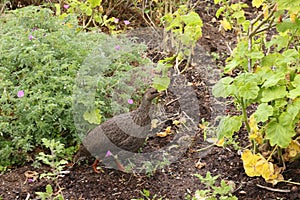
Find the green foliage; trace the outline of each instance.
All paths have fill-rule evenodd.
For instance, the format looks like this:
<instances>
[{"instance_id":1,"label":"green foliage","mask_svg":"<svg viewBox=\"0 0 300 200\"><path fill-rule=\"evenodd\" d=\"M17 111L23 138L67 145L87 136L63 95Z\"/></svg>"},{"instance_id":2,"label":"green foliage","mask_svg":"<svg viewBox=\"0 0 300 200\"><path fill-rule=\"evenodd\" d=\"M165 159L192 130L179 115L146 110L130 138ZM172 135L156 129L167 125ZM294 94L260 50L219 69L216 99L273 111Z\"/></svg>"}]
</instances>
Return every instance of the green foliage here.
<instances>
[{"instance_id":1,"label":"green foliage","mask_svg":"<svg viewBox=\"0 0 300 200\"><path fill-rule=\"evenodd\" d=\"M165 30L171 32L174 38L171 39L172 44L176 49L176 58L177 70L179 65L178 63L187 58L187 63L185 68L180 72L183 72L190 63L191 56L194 48L197 42L202 35L202 29L203 23L199 15L195 12L190 9L185 5L180 5L178 10L173 13L168 13L164 16L161 19L165 27Z\"/></svg>"},{"instance_id":2,"label":"green foliage","mask_svg":"<svg viewBox=\"0 0 300 200\"><path fill-rule=\"evenodd\" d=\"M53 192L52 186L48 184L46 187L46 191L44 192L35 192L38 196L39 198L40 196L41 200L64 200L63 196L60 194L59 194L55 196L54 196L55 194Z\"/></svg>"},{"instance_id":3,"label":"green foliage","mask_svg":"<svg viewBox=\"0 0 300 200\"><path fill-rule=\"evenodd\" d=\"M214 200L220 199L225 200L237 200L237 197L236 197L231 194L233 190L232 186L228 184L223 180L222 179L219 186L217 186L217 178L218 180L219 176L211 176L211 172L207 172L206 176L204 177L198 174L194 174L198 179L199 177L200 182L205 185L206 190L197 190L195 193L194 197L190 198L193 200L201 199Z\"/></svg>"},{"instance_id":4,"label":"green foliage","mask_svg":"<svg viewBox=\"0 0 300 200\"><path fill-rule=\"evenodd\" d=\"M158 198L156 194L151 197L150 191L146 189L142 189L144 190L140 191L141 195L145 198L131 199L132 200L145 200L143 199L150 200L161 200L164 198L160 197L159 199L159 196Z\"/></svg>"},{"instance_id":5,"label":"green foliage","mask_svg":"<svg viewBox=\"0 0 300 200\"><path fill-rule=\"evenodd\" d=\"M43 138L42 141L44 146L50 150L50 154L45 154L44 152L40 152L36 157L36 160L40 161L44 164L49 166L51 168L51 172L41 174L40 177L41 178L45 177L50 178L54 178L58 176L60 172L64 169L65 166L68 162L62 158L66 157L66 150L63 144L58 141L53 140L55 139L50 140ZM35 165L39 165L37 162L33 164Z\"/></svg>"},{"instance_id":6,"label":"green foliage","mask_svg":"<svg viewBox=\"0 0 300 200\"><path fill-rule=\"evenodd\" d=\"M103 69L101 77L91 77L97 84L96 97L93 102L96 107L98 113L92 111L87 107L83 107L80 120L85 121L99 122L99 115L104 119L113 113L110 100L108 98L121 78L126 75L126 71L133 69L132 62L143 64L147 61L140 56L145 46L138 45L127 39L110 38L108 35L91 32L78 32L76 18L69 18L67 22L54 16L51 10L37 7L27 7L12 11L0 19L0 91L1 95L0 100L0 139L0 165L2 169L10 165L25 163L26 154L42 142L42 138L53 139L72 146L77 138L73 115L73 93L78 70L88 66L88 60L96 61L90 65ZM105 49L107 57L101 58L101 48ZM121 45L121 50L116 50L117 45ZM135 99L141 94L137 94L131 98ZM94 51L96 47L100 48L99 52ZM93 60L93 56L99 58L99 60ZM81 66L83 62L87 63L85 67ZM85 111L93 115L86 114L84 119ZM132 87L133 93L136 88Z\"/></svg>"},{"instance_id":7,"label":"green foliage","mask_svg":"<svg viewBox=\"0 0 300 200\"><path fill-rule=\"evenodd\" d=\"M60 3L55 5L56 9L56 14L61 16L60 17L65 20L74 15L79 18L82 24L82 29L87 29L91 26L96 27L100 27L104 26L108 27L110 31L116 30L116 26L117 22L115 22L115 18L113 17L108 17L105 13L102 6L102 0L89 0L85 1L75 0L69 0L64 2L67 7L68 5L67 12L63 13L61 13Z\"/></svg>"},{"instance_id":8,"label":"green foliage","mask_svg":"<svg viewBox=\"0 0 300 200\"><path fill-rule=\"evenodd\" d=\"M235 31L239 32L239 41L231 56L227 59L227 63L224 69L225 73L231 74L234 69L239 69L240 73L235 77L224 77L213 87L213 94L217 97L227 97L231 96L242 112L238 122L232 123L230 120L238 117L227 117L222 120L218 129L219 138L228 138L232 137L233 133L238 131L241 126L241 122L244 122L249 133L249 138L253 144L253 149L255 153L259 146L269 142L273 148L285 148L288 152L296 132L296 126L299 122L300 118L300 85L299 83L300 77L299 73L300 69L299 39L300 35L299 5L297 8L291 6L280 0L268 2L264 1L252 1L252 5L262 10L255 19L249 20L245 18L242 3L232 4L228 1L224 0L222 1L215 1L215 3L221 3L221 7L217 13L217 17L221 16L228 21ZM256 111L250 116L247 115L247 107L252 107L257 106ZM275 26L278 33L273 32L272 37L266 37L268 33ZM281 149L277 155L282 158ZM232 7L238 8L237 10Z\"/></svg>"},{"instance_id":9,"label":"green foliage","mask_svg":"<svg viewBox=\"0 0 300 200\"><path fill-rule=\"evenodd\" d=\"M153 80L153 87L160 91L166 90L170 83L170 79L167 75L167 70L173 66L175 62L175 68L178 73L182 73L186 70L190 63L191 56L194 48L197 42L202 35L202 29L203 23L199 15L195 12L190 9L185 5L180 5L178 10L173 13L168 13L164 15L161 19L165 27L165 32L170 32L173 37L170 41L176 49L175 55L166 58L159 61L156 70L159 73L161 73L161 76L156 76ZM179 69L179 65L183 60L188 60L185 67L181 72Z\"/></svg>"}]
</instances>

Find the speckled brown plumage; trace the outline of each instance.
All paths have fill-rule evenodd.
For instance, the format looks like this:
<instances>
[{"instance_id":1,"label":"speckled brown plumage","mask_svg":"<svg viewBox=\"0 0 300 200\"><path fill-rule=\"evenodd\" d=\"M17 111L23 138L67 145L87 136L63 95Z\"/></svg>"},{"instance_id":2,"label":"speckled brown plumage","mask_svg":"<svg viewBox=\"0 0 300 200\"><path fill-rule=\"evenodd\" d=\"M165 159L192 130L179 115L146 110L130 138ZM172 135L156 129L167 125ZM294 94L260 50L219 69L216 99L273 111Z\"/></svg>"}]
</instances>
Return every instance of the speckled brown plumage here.
<instances>
[{"instance_id":1,"label":"speckled brown plumage","mask_svg":"<svg viewBox=\"0 0 300 200\"><path fill-rule=\"evenodd\" d=\"M79 151L76 155L74 159L76 162L80 157L87 156L91 154L99 159L103 159L108 151L115 155L122 150L134 152L141 148L145 141L147 132L150 130L150 124L151 120L149 116L149 112L152 100L160 94L154 89L150 87L146 92L143 97L141 104L138 109L131 112L118 115L106 121L88 133L88 135L84 138L83 143Z\"/></svg>"}]
</instances>

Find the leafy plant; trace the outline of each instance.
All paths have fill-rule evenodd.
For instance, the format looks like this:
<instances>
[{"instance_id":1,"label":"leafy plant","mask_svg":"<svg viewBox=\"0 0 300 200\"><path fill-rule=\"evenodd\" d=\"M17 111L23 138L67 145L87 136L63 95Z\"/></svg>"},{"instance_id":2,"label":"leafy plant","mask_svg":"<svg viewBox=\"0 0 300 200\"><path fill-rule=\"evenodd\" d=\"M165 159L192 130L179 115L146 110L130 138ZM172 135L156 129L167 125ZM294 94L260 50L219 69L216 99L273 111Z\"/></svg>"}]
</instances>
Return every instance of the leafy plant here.
<instances>
[{"instance_id":1,"label":"leafy plant","mask_svg":"<svg viewBox=\"0 0 300 200\"><path fill-rule=\"evenodd\" d=\"M51 172L41 174L40 177L40 178L47 177L57 177L62 170L63 170L65 166L68 162L64 159L63 159L66 155L66 151L63 144L58 141L53 140L55 139L49 140L44 138L43 140L42 138L43 145L50 150L50 154L45 154L44 152L40 152L36 157L36 160L38 160L47 165L51 168ZM37 163L34 164L37 165Z\"/></svg>"},{"instance_id":2,"label":"leafy plant","mask_svg":"<svg viewBox=\"0 0 300 200\"><path fill-rule=\"evenodd\" d=\"M207 172L206 176L204 177L198 174L194 174L198 179L199 177L200 182L205 185L206 190L198 190L196 191L194 196L190 199L195 200L205 199L208 200L215 200L219 199L226 200L235 200L239 199L231 194L234 188L223 180L221 180L220 185L221 186L217 186L216 182L219 177L218 175L216 176L211 176L211 172Z\"/></svg>"},{"instance_id":3,"label":"leafy plant","mask_svg":"<svg viewBox=\"0 0 300 200\"><path fill-rule=\"evenodd\" d=\"M103 34L92 32L78 32L76 18L71 18L66 22L53 15L51 10L31 6L10 12L0 19L0 47L0 103L1 107L0 112L1 119L0 124L0 165L2 169L10 165L25 163L26 152L32 151L35 146L41 144L43 138L54 139L69 146L73 145L78 140L73 115L74 88L79 69L88 70L97 63L97 69L93 68L94 72L102 72L101 77L94 73L90 76L96 84L97 91L93 102L79 110L82 111L79 121L86 121L99 122L89 115L101 116L101 120L111 116L115 110L125 109L125 106L118 106L111 105L111 100L107 98L118 85L126 91L131 91L135 95L131 98L128 93L123 92L125 103L130 98L137 100L139 93L135 93L135 87L124 87L130 80L127 72L136 67L131 63L138 63L142 65L150 61L141 57L142 52L145 47L125 38L121 39ZM140 84L141 80L135 78L136 86L141 86L146 83ZM101 58L103 52L107 52L107 57ZM127 80L119 84L119 80L124 80L127 74ZM97 112L92 112L91 104ZM83 103L88 100L85 98Z\"/></svg>"},{"instance_id":4,"label":"leafy plant","mask_svg":"<svg viewBox=\"0 0 300 200\"><path fill-rule=\"evenodd\" d=\"M160 200L164 199L162 197L158 198L156 194L151 197L150 191L145 189L144 188L141 192L140 190L141 195L145 198L131 199L132 200L145 200L143 199L150 200Z\"/></svg>"},{"instance_id":5,"label":"leafy plant","mask_svg":"<svg viewBox=\"0 0 300 200\"><path fill-rule=\"evenodd\" d=\"M222 14L224 20L230 14L234 19L237 24L235 30L241 31L239 35L239 41L231 56L227 59L227 63L224 69L225 73L231 75L234 69L238 69L241 72L233 77L227 76L221 79L213 88L213 94L217 97L233 97L236 104L241 111L241 115L237 116L228 116L222 119L217 130L219 139L224 138L231 138L234 132L240 131L243 122L249 134L249 139L252 144L252 156L244 156L243 159L245 171L250 176L263 176L267 182L276 183L283 180L276 165L269 162L271 157L275 155L280 164L294 159L286 154L293 150L292 155L297 156L299 153L299 138L296 129L300 119L300 84L298 84L300 79L299 70L300 58L299 50L300 24L299 15L300 7L296 8L280 0L268 2L263 1L252 1L252 5L261 9L259 14L254 20L248 20L244 17L244 13L241 9L247 7L242 5L230 5L229 1L214 1L217 3L225 3L217 13L217 17ZM256 173L250 173L249 168L249 163L252 166L263 170ZM256 109L254 113L249 116L246 111L249 106ZM275 27L278 33L277 35L274 31L272 36L268 38L268 31ZM269 175L264 174L267 166L273 174ZM260 150L262 154L269 156L266 160L258 153ZM250 155L251 152L245 151L245 154ZM231 8L240 7L236 10ZM270 147L265 149L263 147Z\"/></svg>"},{"instance_id":6,"label":"leafy plant","mask_svg":"<svg viewBox=\"0 0 300 200\"><path fill-rule=\"evenodd\" d=\"M73 0L67 0L63 6L63 9L67 11L63 13L61 13L61 11L60 4L55 4L56 10L56 14L61 16L60 17L66 20L67 19L71 16L74 15L79 18L82 25L82 29L87 29L92 26L93 27L105 26L109 28L112 31L116 29L116 24L119 22L113 17L108 18L108 17L104 12L102 5L102 0L89 0L85 1Z\"/></svg>"},{"instance_id":7,"label":"leafy plant","mask_svg":"<svg viewBox=\"0 0 300 200\"><path fill-rule=\"evenodd\" d=\"M173 13L168 13L161 19L165 26L165 30L171 32L173 37L171 40L172 46L176 47L175 59L177 71L179 72L178 66L182 60L187 59L187 62L185 67L181 72L185 71L188 66L189 66L192 53L197 41L199 40L202 35L202 29L203 23L199 15L195 12L189 9L186 5L181 5L183 6L179 6L178 10Z\"/></svg>"},{"instance_id":8,"label":"leafy plant","mask_svg":"<svg viewBox=\"0 0 300 200\"><path fill-rule=\"evenodd\" d=\"M155 76L153 80L153 87L160 91L166 90L170 84L170 80L167 75L168 69L172 67L175 62L175 68L178 73L182 73L186 70L190 63L191 56L196 43L202 35L202 28L203 24L201 19L199 15L195 12L191 10L185 5L180 5L178 10L173 13L168 13L164 15L161 19L165 27L165 32L170 32L171 38L165 38L165 43L171 42L172 47L175 47L175 54L159 61L156 70L159 73L161 73L161 76ZM179 68L180 63L185 60L188 60L183 70L180 71Z\"/></svg>"},{"instance_id":9,"label":"leafy plant","mask_svg":"<svg viewBox=\"0 0 300 200\"><path fill-rule=\"evenodd\" d=\"M52 186L48 184L46 187L46 191L44 192L35 192L38 196L39 198L40 196L41 200L64 200L64 198L62 194L59 194L55 196L55 194L53 192Z\"/></svg>"}]
</instances>

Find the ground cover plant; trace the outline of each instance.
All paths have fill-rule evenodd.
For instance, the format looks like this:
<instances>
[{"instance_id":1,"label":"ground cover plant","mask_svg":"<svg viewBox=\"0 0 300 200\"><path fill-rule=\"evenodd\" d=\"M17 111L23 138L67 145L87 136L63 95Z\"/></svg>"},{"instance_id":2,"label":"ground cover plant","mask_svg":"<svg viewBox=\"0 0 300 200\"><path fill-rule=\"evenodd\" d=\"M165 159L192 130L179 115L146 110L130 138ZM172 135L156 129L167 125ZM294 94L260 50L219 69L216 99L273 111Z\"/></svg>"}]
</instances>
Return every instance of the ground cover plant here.
<instances>
[{"instance_id":1,"label":"ground cover plant","mask_svg":"<svg viewBox=\"0 0 300 200\"><path fill-rule=\"evenodd\" d=\"M300 199L299 176L300 138L299 127L300 116L299 35L299 0L294 1L274 0L270 1L258 0L231 1L225 0L186 1L138 0L122 1L91 0L83 1L78 0L50 1L37 7L15 8L34 3L26 0L10 4L5 1L0 2L0 181L0 199L203 199ZM156 165L150 162L143 163L145 174L137 172L126 173L111 169L104 169L104 173L97 174L92 171L93 158L78 163L71 168L67 165L78 148L80 137L96 125L117 114L135 109L145 88L150 85L149 80L153 78L152 86L163 92L172 84L172 73L183 75L187 81L183 83L194 89L199 105L199 115L203 124L196 124L192 145L173 163L166 159ZM170 119L153 122L153 126L160 124L164 127L155 135L148 138L144 147L140 152L150 152L162 148L176 136L180 126L184 127L187 123L179 117L178 98L167 91L160 101ZM172 47L163 52L133 42L117 34L148 25L155 32L160 25L164 31L162 43L165 48L170 41ZM218 128L209 127L209 122L214 113L210 89L214 85L212 92L215 97L226 98L226 116L220 119ZM195 50L203 46L211 52L219 68L215 69L206 62L210 57L196 51L196 57L200 59L206 70L202 71L195 57ZM149 68L154 77L147 77L150 71L136 69L151 64L150 59L159 64L155 69ZM223 73L221 81L211 80L212 69ZM171 153L180 154L179 150L171 146ZM84 90L90 87L94 93L90 96ZM147 33L139 39L150 41ZM137 72L143 80L135 79ZM4 12L9 7L17 10ZM210 135L217 135L217 140Z\"/></svg>"},{"instance_id":2,"label":"ground cover plant","mask_svg":"<svg viewBox=\"0 0 300 200\"><path fill-rule=\"evenodd\" d=\"M109 65L109 70L115 71L114 75L109 75L105 80L99 83L95 103L98 108L101 103L101 110L98 115L109 116L112 112L109 108L110 102L102 98L111 92L103 89L114 85L124 72L130 70L133 66L129 64L135 61L143 64L143 59L138 54L144 48L140 45L136 45L132 42L123 40L131 51L122 54L116 49L116 45L122 45L121 40L113 39L108 40L108 36L104 34L79 32L76 18L71 18L65 21L53 16L52 10L35 7L27 7L13 11L5 18L1 19L1 59L0 63L1 69L1 100L1 120L0 124L1 130L1 164L2 170L9 166L25 162L26 158L31 159L27 153L32 151L41 143L44 138L57 139L73 149L77 139L73 117L73 102L72 93L74 89L77 72L88 55L98 45L105 43L114 53L118 52L119 56L115 58L115 62Z\"/></svg>"}]
</instances>

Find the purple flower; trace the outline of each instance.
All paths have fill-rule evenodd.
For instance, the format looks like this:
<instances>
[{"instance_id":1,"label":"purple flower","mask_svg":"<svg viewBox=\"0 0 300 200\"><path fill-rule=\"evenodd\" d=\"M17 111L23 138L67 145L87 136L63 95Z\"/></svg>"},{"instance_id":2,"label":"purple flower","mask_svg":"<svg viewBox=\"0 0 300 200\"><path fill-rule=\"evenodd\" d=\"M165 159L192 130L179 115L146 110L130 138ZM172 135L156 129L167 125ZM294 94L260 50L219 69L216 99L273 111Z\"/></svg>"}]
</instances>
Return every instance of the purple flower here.
<instances>
[{"instance_id":1,"label":"purple flower","mask_svg":"<svg viewBox=\"0 0 300 200\"><path fill-rule=\"evenodd\" d=\"M108 150L105 156L106 157L112 156L112 153Z\"/></svg>"},{"instance_id":2,"label":"purple flower","mask_svg":"<svg viewBox=\"0 0 300 200\"><path fill-rule=\"evenodd\" d=\"M133 104L133 100L132 99L128 99L128 104Z\"/></svg>"},{"instance_id":3,"label":"purple flower","mask_svg":"<svg viewBox=\"0 0 300 200\"><path fill-rule=\"evenodd\" d=\"M127 25L131 24L130 23L128 20L124 20L124 24Z\"/></svg>"},{"instance_id":4,"label":"purple flower","mask_svg":"<svg viewBox=\"0 0 300 200\"><path fill-rule=\"evenodd\" d=\"M114 22L117 23L119 23L119 19L118 18L114 18Z\"/></svg>"},{"instance_id":5,"label":"purple flower","mask_svg":"<svg viewBox=\"0 0 300 200\"><path fill-rule=\"evenodd\" d=\"M117 50L120 50L121 49L120 45L119 45L115 46L116 51Z\"/></svg>"},{"instance_id":6,"label":"purple flower","mask_svg":"<svg viewBox=\"0 0 300 200\"><path fill-rule=\"evenodd\" d=\"M19 92L18 90L17 96L20 98L24 96L24 92L25 91L21 90Z\"/></svg>"},{"instance_id":7,"label":"purple flower","mask_svg":"<svg viewBox=\"0 0 300 200\"><path fill-rule=\"evenodd\" d=\"M29 40L32 40L34 37L31 35L29 35Z\"/></svg>"},{"instance_id":8,"label":"purple flower","mask_svg":"<svg viewBox=\"0 0 300 200\"><path fill-rule=\"evenodd\" d=\"M34 179L30 178L28 180L29 184L30 183L34 182Z\"/></svg>"},{"instance_id":9,"label":"purple flower","mask_svg":"<svg viewBox=\"0 0 300 200\"><path fill-rule=\"evenodd\" d=\"M66 4L63 6L65 9L68 9L70 6Z\"/></svg>"}]
</instances>

